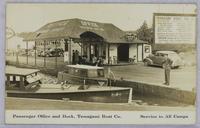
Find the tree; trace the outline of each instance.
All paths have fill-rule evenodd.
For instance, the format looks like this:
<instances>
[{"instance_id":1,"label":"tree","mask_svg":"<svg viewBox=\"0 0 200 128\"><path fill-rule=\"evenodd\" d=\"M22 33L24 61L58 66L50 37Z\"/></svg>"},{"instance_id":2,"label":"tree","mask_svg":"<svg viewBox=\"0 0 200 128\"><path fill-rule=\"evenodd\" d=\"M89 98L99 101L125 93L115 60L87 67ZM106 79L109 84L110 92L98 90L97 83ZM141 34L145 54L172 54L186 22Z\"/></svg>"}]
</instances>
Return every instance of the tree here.
<instances>
[{"instance_id":1,"label":"tree","mask_svg":"<svg viewBox=\"0 0 200 128\"><path fill-rule=\"evenodd\" d=\"M152 28L148 28L148 26L145 20L143 24L136 32L138 40L139 39L145 41L147 41L152 44L153 42L153 32Z\"/></svg>"}]
</instances>

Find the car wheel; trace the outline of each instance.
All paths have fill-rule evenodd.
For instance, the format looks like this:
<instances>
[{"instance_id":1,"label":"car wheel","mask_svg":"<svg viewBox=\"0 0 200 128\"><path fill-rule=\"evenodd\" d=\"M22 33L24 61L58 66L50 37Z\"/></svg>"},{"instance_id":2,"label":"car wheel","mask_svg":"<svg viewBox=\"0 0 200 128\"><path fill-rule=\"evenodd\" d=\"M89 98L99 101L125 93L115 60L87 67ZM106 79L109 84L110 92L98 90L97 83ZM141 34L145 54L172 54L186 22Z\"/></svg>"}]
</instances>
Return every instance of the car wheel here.
<instances>
[{"instance_id":1,"label":"car wheel","mask_svg":"<svg viewBox=\"0 0 200 128\"><path fill-rule=\"evenodd\" d=\"M147 61L144 61L144 66L148 66L149 65Z\"/></svg>"},{"instance_id":2,"label":"car wheel","mask_svg":"<svg viewBox=\"0 0 200 128\"><path fill-rule=\"evenodd\" d=\"M162 67L163 68L165 68L165 64L163 62Z\"/></svg>"},{"instance_id":3,"label":"car wheel","mask_svg":"<svg viewBox=\"0 0 200 128\"><path fill-rule=\"evenodd\" d=\"M178 69L180 67L178 66L173 66L170 68L174 69Z\"/></svg>"}]
</instances>

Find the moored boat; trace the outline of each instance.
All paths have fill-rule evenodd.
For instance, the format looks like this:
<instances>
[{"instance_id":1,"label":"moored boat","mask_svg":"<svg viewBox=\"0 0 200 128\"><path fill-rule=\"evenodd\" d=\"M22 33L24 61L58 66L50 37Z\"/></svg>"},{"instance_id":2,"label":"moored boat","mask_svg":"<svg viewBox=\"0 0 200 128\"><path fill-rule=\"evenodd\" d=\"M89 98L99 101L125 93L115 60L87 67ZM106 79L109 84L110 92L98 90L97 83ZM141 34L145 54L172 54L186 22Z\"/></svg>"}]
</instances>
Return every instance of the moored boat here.
<instances>
[{"instance_id":1,"label":"moored boat","mask_svg":"<svg viewBox=\"0 0 200 128\"><path fill-rule=\"evenodd\" d=\"M38 75L39 70L33 69L28 69L12 67L13 68L6 68L6 88L7 96L10 97L34 98L46 99L67 100L81 101L90 102L114 103L127 103L131 101L132 93L132 92L131 88L127 88L108 86L105 83L104 72L103 68L99 68L97 73L96 67L90 67L90 69L92 68L92 76L94 76L96 71L96 78L100 74L103 78L99 77L99 81L96 82L99 84L87 84L88 79L93 79L93 77L84 76L82 77L83 79L82 84L75 84L67 81L69 80L64 78L56 84L43 84L41 83L41 79ZM79 67L73 66L71 67L76 68L70 73L68 73L68 75L79 77L83 76L76 71L81 69L76 69ZM84 74L86 75L90 74L90 76L91 71L89 71L90 73ZM73 75L73 73L76 73L76 75ZM83 68L88 68L87 66Z\"/></svg>"}]
</instances>

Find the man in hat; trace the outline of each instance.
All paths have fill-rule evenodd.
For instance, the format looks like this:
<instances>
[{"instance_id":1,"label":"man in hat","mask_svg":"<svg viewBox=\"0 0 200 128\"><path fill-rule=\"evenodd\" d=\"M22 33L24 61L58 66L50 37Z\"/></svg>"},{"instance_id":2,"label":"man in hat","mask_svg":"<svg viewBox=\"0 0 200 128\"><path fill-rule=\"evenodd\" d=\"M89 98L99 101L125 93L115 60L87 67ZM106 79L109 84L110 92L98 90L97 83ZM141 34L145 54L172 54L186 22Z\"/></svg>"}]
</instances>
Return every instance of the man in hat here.
<instances>
[{"instance_id":1,"label":"man in hat","mask_svg":"<svg viewBox=\"0 0 200 128\"><path fill-rule=\"evenodd\" d=\"M167 56L169 55L165 55L165 60L163 65L164 67L165 81L166 82L163 84L168 85L170 84L170 74L171 68L173 61Z\"/></svg>"}]
</instances>

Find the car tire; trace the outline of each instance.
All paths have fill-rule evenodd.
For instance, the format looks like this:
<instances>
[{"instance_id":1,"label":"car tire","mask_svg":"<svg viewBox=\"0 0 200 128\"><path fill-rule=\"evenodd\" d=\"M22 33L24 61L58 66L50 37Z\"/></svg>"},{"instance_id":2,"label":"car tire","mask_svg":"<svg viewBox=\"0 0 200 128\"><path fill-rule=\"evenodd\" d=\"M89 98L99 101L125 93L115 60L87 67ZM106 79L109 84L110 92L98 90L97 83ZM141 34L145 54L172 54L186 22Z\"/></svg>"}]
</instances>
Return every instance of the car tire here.
<instances>
[{"instance_id":1,"label":"car tire","mask_svg":"<svg viewBox=\"0 0 200 128\"><path fill-rule=\"evenodd\" d=\"M165 68L165 64L163 62L162 66L163 70Z\"/></svg>"},{"instance_id":2,"label":"car tire","mask_svg":"<svg viewBox=\"0 0 200 128\"><path fill-rule=\"evenodd\" d=\"M144 66L149 66L148 62L146 61L144 61Z\"/></svg>"},{"instance_id":3,"label":"car tire","mask_svg":"<svg viewBox=\"0 0 200 128\"><path fill-rule=\"evenodd\" d=\"M175 66L171 67L171 69L178 69L180 67L178 66Z\"/></svg>"}]
</instances>

